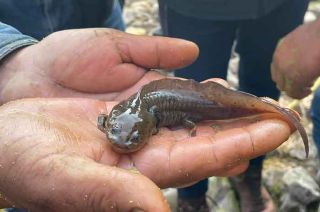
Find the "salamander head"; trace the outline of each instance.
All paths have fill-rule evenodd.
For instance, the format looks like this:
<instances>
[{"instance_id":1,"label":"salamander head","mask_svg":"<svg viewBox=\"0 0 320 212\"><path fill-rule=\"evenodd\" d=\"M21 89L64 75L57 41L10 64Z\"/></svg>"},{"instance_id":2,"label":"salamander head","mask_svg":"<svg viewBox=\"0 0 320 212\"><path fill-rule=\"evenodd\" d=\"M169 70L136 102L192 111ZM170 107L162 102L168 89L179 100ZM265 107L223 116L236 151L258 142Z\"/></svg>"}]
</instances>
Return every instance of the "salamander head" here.
<instances>
[{"instance_id":1,"label":"salamander head","mask_svg":"<svg viewBox=\"0 0 320 212\"><path fill-rule=\"evenodd\" d=\"M131 108L129 108L122 112L114 108L111 112L108 118L106 126L106 135L113 147L117 152L126 153L137 151L145 145L148 139L153 133L156 128L156 120L154 116L150 113L146 111L141 111L141 110L133 112Z\"/></svg>"}]
</instances>

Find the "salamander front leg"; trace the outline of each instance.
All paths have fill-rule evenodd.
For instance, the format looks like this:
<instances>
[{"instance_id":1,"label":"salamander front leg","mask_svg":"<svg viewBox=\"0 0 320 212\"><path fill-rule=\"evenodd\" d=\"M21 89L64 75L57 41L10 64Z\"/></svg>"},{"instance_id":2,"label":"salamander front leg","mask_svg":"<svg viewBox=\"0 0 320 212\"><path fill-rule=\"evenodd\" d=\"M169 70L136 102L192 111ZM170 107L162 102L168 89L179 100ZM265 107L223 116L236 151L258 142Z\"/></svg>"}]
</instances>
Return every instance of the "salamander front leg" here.
<instances>
[{"instance_id":1,"label":"salamander front leg","mask_svg":"<svg viewBox=\"0 0 320 212\"><path fill-rule=\"evenodd\" d=\"M197 128L195 123L192 121L188 119L184 119L183 122L183 126L189 129L190 129L189 134L192 138L193 137L196 136L196 132Z\"/></svg>"},{"instance_id":2,"label":"salamander front leg","mask_svg":"<svg viewBox=\"0 0 320 212\"><path fill-rule=\"evenodd\" d=\"M160 116L160 111L158 107L155 105L154 104L151 108L150 107L148 111L154 115L158 120Z\"/></svg>"},{"instance_id":3,"label":"salamander front leg","mask_svg":"<svg viewBox=\"0 0 320 212\"><path fill-rule=\"evenodd\" d=\"M153 115L156 119L156 131L152 134L157 134L159 130L158 131L160 120L160 112L159 108L155 105L153 106L149 109L149 111L152 115L153 113Z\"/></svg>"},{"instance_id":4,"label":"salamander front leg","mask_svg":"<svg viewBox=\"0 0 320 212\"><path fill-rule=\"evenodd\" d=\"M103 114L99 114L97 121L97 126L99 130L105 133L106 132L106 128L105 124L107 120L108 116L109 115Z\"/></svg>"}]
</instances>

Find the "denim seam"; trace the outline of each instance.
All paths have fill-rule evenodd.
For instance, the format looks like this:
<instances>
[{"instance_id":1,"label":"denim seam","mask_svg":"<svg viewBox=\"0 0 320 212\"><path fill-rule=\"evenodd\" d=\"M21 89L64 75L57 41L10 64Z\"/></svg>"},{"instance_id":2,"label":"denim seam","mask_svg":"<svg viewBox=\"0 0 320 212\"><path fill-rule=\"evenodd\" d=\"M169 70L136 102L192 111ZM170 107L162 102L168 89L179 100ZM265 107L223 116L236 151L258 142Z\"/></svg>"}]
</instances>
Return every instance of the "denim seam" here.
<instances>
[{"instance_id":1,"label":"denim seam","mask_svg":"<svg viewBox=\"0 0 320 212\"><path fill-rule=\"evenodd\" d=\"M0 50L0 60L1 60L6 56L15 50L22 47L35 44L39 42L38 41L32 38L21 38L23 39L14 40L5 44ZM6 42L2 42L1 45L2 45Z\"/></svg>"}]
</instances>

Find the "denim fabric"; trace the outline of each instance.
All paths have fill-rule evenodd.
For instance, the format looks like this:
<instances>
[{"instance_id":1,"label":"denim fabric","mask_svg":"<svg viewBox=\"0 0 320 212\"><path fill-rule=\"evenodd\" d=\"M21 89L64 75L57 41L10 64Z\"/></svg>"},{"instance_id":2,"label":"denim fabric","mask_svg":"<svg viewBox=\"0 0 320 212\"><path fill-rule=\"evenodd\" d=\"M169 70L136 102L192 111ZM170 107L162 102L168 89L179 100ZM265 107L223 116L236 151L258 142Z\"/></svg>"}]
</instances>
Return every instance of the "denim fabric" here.
<instances>
[{"instance_id":1,"label":"denim fabric","mask_svg":"<svg viewBox=\"0 0 320 212\"><path fill-rule=\"evenodd\" d=\"M197 19L179 14L167 8L163 17L165 17L164 32L167 36L182 38L193 41L199 46L200 50L199 58L191 65L175 72L178 77L192 78L199 81L214 77L226 78L229 60L234 40L237 40L237 51L240 55L240 67L239 72L240 90L252 93L259 96L268 96L272 98L278 98L279 93L270 77L270 66L272 55L278 40L292 30L302 22L308 4L308 0L292 0L283 5L266 16L255 20L237 21L213 21L201 19Z\"/></svg>"},{"instance_id":2,"label":"denim fabric","mask_svg":"<svg viewBox=\"0 0 320 212\"><path fill-rule=\"evenodd\" d=\"M69 0L65 1L49 0L38 0L34 1L26 0L0 0L0 20L5 23L14 27L24 34L31 36L39 40L51 33L62 30L79 28L102 27L108 27L123 30L124 26L122 19L120 6L118 0Z\"/></svg>"},{"instance_id":3,"label":"denim fabric","mask_svg":"<svg viewBox=\"0 0 320 212\"><path fill-rule=\"evenodd\" d=\"M208 180L206 179L204 179L191 186L183 188L178 189L178 197L182 199L185 199L198 198L205 194L207 192L208 188Z\"/></svg>"},{"instance_id":4,"label":"denim fabric","mask_svg":"<svg viewBox=\"0 0 320 212\"><path fill-rule=\"evenodd\" d=\"M24 209L10 208L4 210L7 212L28 212L28 210Z\"/></svg>"},{"instance_id":5,"label":"denim fabric","mask_svg":"<svg viewBox=\"0 0 320 212\"><path fill-rule=\"evenodd\" d=\"M311 108L311 117L313 124L313 138L317 148L318 152L318 156L320 159L320 88L318 88L314 94L314 95Z\"/></svg>"},{"instance_id":6,"label":"denim fabric","mask_svg":"<svg viewBox=\"0 0 320 212\"><path fill-rule=\"evenodd\" d=\"M125 30L125 25L124 21L122 17L122 7L120 3L120 1L116 0L114 3L114 7L112 12L110 16L109 16L103 24L102 26L109 28L117 29L123 31Z\"/></svg>"},{"instance_id":7,"label":"denim fabric","mask_svg":"<svg viewBox=\"0 0 320 212\"><path fill-rule=\"evenodd\" d=\"M186 0L165 0L166 4L173 10L182 14L191 16L197 18L213 20L235 20L254 19L259 18L267 14L285 2L292 1L290 0Z\"/></svg>"},{"instance_id":8,"label":"denim fabric","mask_svg":"<svg viewBox=\"0 0 320 212\"><path fill-rule=\"evenodd\" d=\"M0 60L13 51L19 48L37 43L37 42L38 41L31 37L22 34L17 30L14 28L10 26L0 22Z\"/></svg>"},{"instance_id":9,"label":"denim fabric","mask_svg":"<svg viewBox=\"0 0 320 212\"><path fill-rule=\"evenodd\" d=\"M64 1L40 0L39 1L19 0L0 0L0 20L6 23L6 24L0 22L0 60L13 51L21 47L37 43L36 39L40 39L55 31L72 28L97 27L107 27L121 30L124 31L125 27L122 17L121 8L118 0L105 0L105 4L97 5L101 0L90 1L92 3L81 4L82 0ZM100 19L96 18L85 17L85 15L94 17L100 12L102 11L106 14L99 15ZM81 8L85 6L89 8ZM105 8L103 7L112 7L110 8Z\"/></svg>"},{"instance_id":10,"label":"denim fabric","mask_svg":"<svg viewBox=\"0 0 320 212\"><path fill-rule=\"evenodd\" d=\"M177 77L191 78L200 81L213 77L226 78L228 68L228 64L235 39L236 41L236 51L240 54L239 73L239 89L243 91L251 93L258 96L267 96L277 100L280 94L271 78L270 66L274 50L279 39L291 31L303 22L303 18L308 5L308 0L291 0L286 2L268 14L257 19L233 21L216 21L205 19L199 19L189 16L183 15L174 11L164 5L164 0L159 0L160 6L160 16L162 19L163 32L168 36L182 38L195 42L200 47L200 54L198 59L191 65L176 71L175 73ZM188 188L179 189L178 194L182 197L191 197L203 195L206 190L202 188L207 184L203 181ZM258 164L263 162L263 156L251 161L250 164Z\"/></svg>"}]
</instances>

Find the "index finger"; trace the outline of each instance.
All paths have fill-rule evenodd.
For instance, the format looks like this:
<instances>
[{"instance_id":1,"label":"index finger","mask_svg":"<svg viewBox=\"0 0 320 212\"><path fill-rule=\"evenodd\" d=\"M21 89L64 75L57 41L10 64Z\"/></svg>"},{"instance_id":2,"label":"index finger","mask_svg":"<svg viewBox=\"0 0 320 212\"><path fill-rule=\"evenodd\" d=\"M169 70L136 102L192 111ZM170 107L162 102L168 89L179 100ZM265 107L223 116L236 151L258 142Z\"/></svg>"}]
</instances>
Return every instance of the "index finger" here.
<instances>
[{"instance_id":1,"label":"index finger","mask_svg":"<svg viewBox=\"0 0 320 212\"><path fill-rule=\"evenodd\" d=\"M161 154L154 152L153 153L157 160L152 160L152 164L156 169L150 169L150 161L140 161L135 165L139 165L138 169L153 180L159 187L177 186L200 180L212 176L217 176L228 175L228 172L236 166L244 162L273 150L286 141L291 133L290 127L283 121L277 119L259 120L254 123L250 123L250 120L241 120L224 125L217 125L223 129L216 132L208 126L199 126L196 137L186 137L182 132L172 132L167 136L164 132L160 135L163 137L162 143L166 138L168 140L175 135L176 142L174 142L170 145L164 145L163 150ZM140 151L148 151L149 145ZM160 176L157 170L162 170ZM148 170L144 170L145 166L149 168Z\"/></svg>"},{"instance_id":2,"label":"index finger","mask_svg":"<svg viewBox=\"0 0 320 212\"><path fill-rule=\"evenodd\" d=\"M271 65L271 75L272 79L276 84L277 88L282 91L284 88L284 78L282 74L279 70L276 64L273 62Z\"/></svg>"},{"instance_id":3,"label":"index finger","mask_svg":"<svg viewBox=\"0 0 320 212\"><path fill-rule=\"evenodd\" d=\"M195 61L199 54L199 50L196 44L190 41L185 40L181 39L164 37L148 36L139 36L121 32L116 31L116 37L115 42L123 61L129 63L133 63L140 66L147 68L156 68L167 69L178 68L186 66L190 64Z\"/></svg>"}]
</instances>

